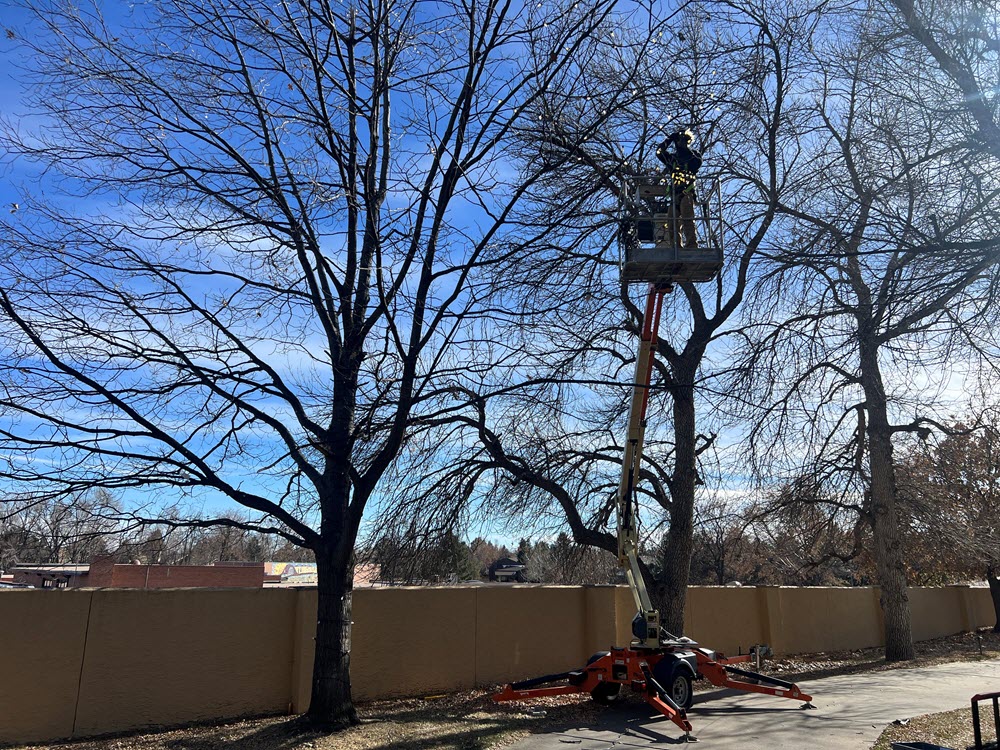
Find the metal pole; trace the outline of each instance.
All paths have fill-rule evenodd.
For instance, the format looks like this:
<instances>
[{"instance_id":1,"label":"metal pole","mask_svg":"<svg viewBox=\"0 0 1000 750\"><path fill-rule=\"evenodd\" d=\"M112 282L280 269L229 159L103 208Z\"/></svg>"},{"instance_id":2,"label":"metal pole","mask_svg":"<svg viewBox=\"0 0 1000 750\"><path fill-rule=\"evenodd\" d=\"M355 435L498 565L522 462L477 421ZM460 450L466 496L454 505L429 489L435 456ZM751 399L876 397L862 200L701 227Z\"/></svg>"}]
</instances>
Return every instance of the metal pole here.
<instances>
[{"instance_id":1,"label":"metal pole","mask_svg":"<svg viewBox=\"0 0 1000 750\"><path fill-rule=\"evenodd\" d=\"M978 705L977 701L973 699L972 704L973 725L975 746L976 750L982 750L982 744L980 720Z\"/></svg>"}]
</instances>

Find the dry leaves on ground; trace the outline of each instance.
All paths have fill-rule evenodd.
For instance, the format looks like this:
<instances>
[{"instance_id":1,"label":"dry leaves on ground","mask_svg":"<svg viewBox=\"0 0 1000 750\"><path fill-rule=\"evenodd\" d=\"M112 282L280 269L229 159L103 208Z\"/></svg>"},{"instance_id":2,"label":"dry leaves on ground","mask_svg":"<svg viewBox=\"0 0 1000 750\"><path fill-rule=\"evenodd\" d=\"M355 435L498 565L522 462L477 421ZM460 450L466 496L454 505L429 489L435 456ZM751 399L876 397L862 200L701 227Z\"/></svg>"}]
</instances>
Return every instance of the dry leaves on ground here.
<instances>
[{"instance_id":1,"label":"dry leaves on ground","mask_svg":"<svg viewBox=\"0 0 1000 750\"><path fill-rule=\"evenodd\" d=\"M890 725L882 734L871 750L892 750L892 743L920 742L931 743L956 750L963 750L974 747L974 735L971 708L967 707L958 710L935 714L914 717L904 723ZM987 702L981 710L981 727L984 750L996 750L995 734L991 707Z\"/></svg>"}]
</instances>

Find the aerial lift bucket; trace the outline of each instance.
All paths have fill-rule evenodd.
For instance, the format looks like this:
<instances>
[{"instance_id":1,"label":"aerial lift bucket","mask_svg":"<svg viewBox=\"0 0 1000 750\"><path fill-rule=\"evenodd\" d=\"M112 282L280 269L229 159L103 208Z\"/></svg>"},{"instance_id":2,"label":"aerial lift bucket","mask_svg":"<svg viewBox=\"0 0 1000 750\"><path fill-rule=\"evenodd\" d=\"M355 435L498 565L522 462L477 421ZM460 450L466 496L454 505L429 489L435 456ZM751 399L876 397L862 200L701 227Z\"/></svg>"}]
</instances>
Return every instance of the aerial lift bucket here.
<instances>
[{"instance_id":1,"label":"aerial lift bucket","mask_svg":"<svg viewBox=\"0 0 1000 750\"><path fill-rule=\"evenodd\" d=\"M666 175L654 174L626 178L623 185L623 217L621 221L621 279L626 283L668 284L682 281L701 282L712 280L722 268L724 256L720 182L716 179L703 179L698 181L694 199L694 215L691 220L698 241L692 246L682 245L684 229L671 179Z\"/></svg>"}]
</instances>

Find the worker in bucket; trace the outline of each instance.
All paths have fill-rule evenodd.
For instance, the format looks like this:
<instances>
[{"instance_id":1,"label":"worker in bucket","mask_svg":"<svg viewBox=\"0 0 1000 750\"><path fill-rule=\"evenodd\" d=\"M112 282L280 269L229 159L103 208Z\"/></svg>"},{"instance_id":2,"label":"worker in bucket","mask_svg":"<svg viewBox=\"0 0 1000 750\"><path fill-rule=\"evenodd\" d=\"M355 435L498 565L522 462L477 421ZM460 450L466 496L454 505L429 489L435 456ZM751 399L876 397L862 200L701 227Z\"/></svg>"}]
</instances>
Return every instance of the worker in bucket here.
<instances>
[{"instance_id":1,"label":"worker in bucket","mask_svg":"<svg viewBox=\"0 0 1000 750\"><path fill-rule=\"evenodd\" d=\"M695 201L696 175L702 164L701 154L689 148L694 138L693 134L690 130L676 131L666 138L656 150L656 156L665 166L671 177L672 185L672 208L671 237L675 246L687 249L697 249L698 245L695 227L694 205ZM668 150L673 145L674 151Z\"/></svg>"}]
</instances>

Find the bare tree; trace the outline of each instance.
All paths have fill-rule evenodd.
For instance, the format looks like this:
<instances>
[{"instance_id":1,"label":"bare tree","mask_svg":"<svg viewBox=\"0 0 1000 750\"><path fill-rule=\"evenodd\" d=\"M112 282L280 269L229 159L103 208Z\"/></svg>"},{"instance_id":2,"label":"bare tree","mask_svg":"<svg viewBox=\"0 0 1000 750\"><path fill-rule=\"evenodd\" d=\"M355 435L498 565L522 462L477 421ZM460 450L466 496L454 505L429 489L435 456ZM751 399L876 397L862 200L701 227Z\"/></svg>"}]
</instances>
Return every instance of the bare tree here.
<instances>
[{"instance_id":1,"label":"bare tree","mask_svg":"<svg viewBox=\"0 0 1000 750\"><path fill-rule=\"evenodd\" d=\"M752 539L746 528L751 521L744 506L728 503L717 498L699 504L696 510L696 526L692 541L693 548L691 570L692 583L723 585L734 581L747 582L752 576L748 561L756 556Z\"/></svg>"},{"instance_id":2,"label":"bare tree","mask_svg":"<svg viewBox=\"0 0 1000 750\"><path fill-rule=\"evenodd\" d=\"M767 582L789 585L863 585L871 580L872 557L867 551L871 546L871 535L852 512L835 510L839 497L835 492L829 492L810 475L805 475L778 487L756 506L751 516L750 528L762 558L761 573Z\"/></svg>"},{"instance_id":3,"label":"bare tree","mask_svg":"<svg viewBox=\"0 0 1000 750\"><path fill-rule=\"evenodd\" d=\"M154 6L136 6L120 24L101 17L96 8L40 2L22 44L33 121L6 124L2 147L58 177L68 199L51 207L30 192L0 227L0 305L3 345L0 444L7 459L0 472L8 483L54 497L99 487L147 500L133 515L143 521L165 520L156 508L213 495L255 512L253 522L218 517L178 519L174 524L229 526L272 533L316 555L319 602L310 720L334 728L356 723L350 683L352 557L366 506L420 426L462 408L468 344L488 327L479 278L485 266L517 248L508 221L541 169L529 164L519 173L501 149L514 125L556 76L567 70L580 43L609 17L615 2L530 4L382 1L362 3L169 0Z\"/></svg>"},{"instance_id":4,"label":"bare tree","mask_svg":"<svg viewBox=\"0 0 1000 750\"><path fill-rule=\"evenodd\" d=\"M574 541L616 553L617 541L609 526L621 466L630 372L643 312L618 278L618 219L621 213L620 177L660 170L652 154L670 131L692 124L706 153L706 168L722 178L724 236L729 261L719 281L703 285L682 282L665 302L640 492L650 523L643 532L657 537L666 529L658 576L647 566L643 574L668 630L682 633L698 488L712 476L705 462L715 441L718 380L727 364L709 353L734 332L735 315L753 279L753 260L777 230L779 198L796 166L798 61L805 56L824 4L689 2L683 12L663 17L651 10L638 22L591 40L577 59L582 73L570 81L557 78L533 108L536 126L524 132L523 153L548 166L546 178L535 186L531 226L544 227L546 243L501 269L494 292L497 299L518 298L519 313L506 319L504 342L519 354L511 366L486 371L475 394L478 414L464 416L470 434L453 421L439 441L465 444L461 466L412 472L398 507L425 508L434 498L461 496L493 515L507 515L549 530L569 526Z\"/></svg>"},{"instance_id":5,"label":"bare tree","mask_svg":"<svg viewBox=\"0 0 1000 750\"><path fill-rule=\"evenodd\" d=\"M896 53L894 17L870 5L832 42L816 46L812 135L804 144L812 166L796 173L796 189L783 197L781 211L796 221L786 248L776 255L781 270L754 303L762 313L758 355L747 361L744 371L772 387L776 397L752 438L765 457L760 470L768 475L783 467L806 477L820 490L833 514L852 513L860 526L853 535L856 544L869 529L885 620L887 660L913 657L893 445L899 434L935 428L950 370L976 354L971 344L988 331L983 314L992 308L997 293L1000 227L995 161L974 154L962 136L968 117L962 118L961 92L941 86L928 65L915 66L912 55Z\"/></svg>"},{"instance_id":6,"label":"bare tree","mask_svg":"<svg viewBox=\"0 0 1000 750\"><path fill-rule=\"evenodd\" d=\"M135 538L137 530L135 526L123 523L116 517L120 512L120 504L107 492L99 490L62 498L40 497L35 495L9 496L0 504L0 568L6 568L16 562L27 563L87 563L95 556L115 552Z\"/></svg>"},{"instance_id":7,"label":"bare tree","mask_svg":"<svg viewBox=\"0 0 1000 750\"><path fill-rule=\"evenodd\" d=\"M942 86L954 112L966 114L967 137L972 148L1000 158L1000 69L997 65L1000 53L1000 17L994 4L980 0L953 0L917 5L911 0L888 0L898 12L896 24L901 35L908 37L910 42L944 74L947 85Z\"/></svg>"},{"instance_id":8,"label":"bare tree","mask_svg":"<svg viewBox=\"0 0 1000 750\"><path fill-rule=\"evenodd\" d=\"M908 562L920 574L936 582L963 580L983 575L988 582L998 620L994 630L1000 633L1000 459L1000 435L995 420L985 415L971 425L955 424L941 440L929 440L918 446L913 446L900 460L900 485L901 505L908 548L917 553Z\"/></svg>"},{"instance_id":9,"label":"bare tree","mask_svg":"<svg viewBox=\"0 0 1000 750\"><path fill-rule=\"evenodd\" d=\"M481 566L470 548L453 532L429 535L424 529L418 527L400 528L394 524L391 529L386 529L359 550L359 560L377 567L379 583L412 585L421 584L457 583L479 577Z\"/></svg>"}]
</instances>

